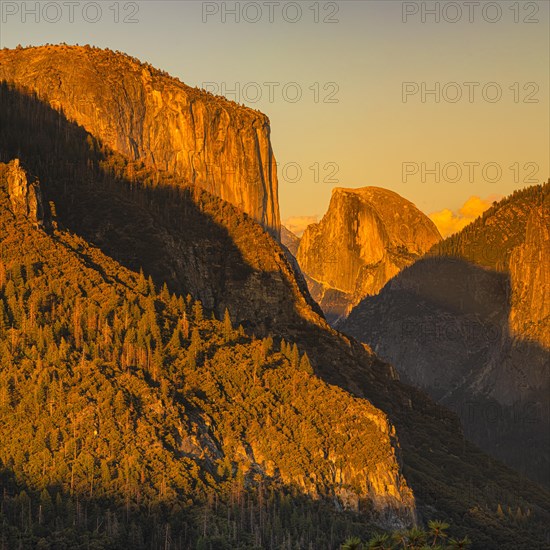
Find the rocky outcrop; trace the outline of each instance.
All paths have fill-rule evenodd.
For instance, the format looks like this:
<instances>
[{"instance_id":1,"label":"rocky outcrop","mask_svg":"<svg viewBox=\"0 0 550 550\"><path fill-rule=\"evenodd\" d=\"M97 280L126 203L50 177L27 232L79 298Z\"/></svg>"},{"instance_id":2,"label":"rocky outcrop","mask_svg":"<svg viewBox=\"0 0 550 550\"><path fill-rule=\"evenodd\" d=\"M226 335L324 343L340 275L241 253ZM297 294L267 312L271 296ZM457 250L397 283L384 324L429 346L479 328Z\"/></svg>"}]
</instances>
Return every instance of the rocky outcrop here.
<instances>
[{"instance_id":1,"label":"rocky outcrop","mask_svg":"<svg viewBox=\"0 0 550 550\"><path fill-rule=\"evenodd\" d=\"M185 85L180 81L125 55L88 47L46 46L37 48L0 51L0 80L33 92L98 138L106 145L133 160L140 160L150 167L171 173L187 184L199 186L233 204L259 222L275 236L279 235L280 226L276 164L271 145L269 119L261 113Z\"/></svg>"},{"instance_id":2,"label":"rocky outcrop","mask_svg":"<svg viewBox=\"0 0 550 550\"><path fill-rule=\"evenodd\" d=\"M289 251L293 256L296 256L297 252L300 242L300 238L288 229L283 225L281 227L281 242Z\"/></svg>"},{"instance_id":3,"label":"rocky outcrop","mask_svg":"<svg viewBox=\"0 0 550 550\"><path fill-rule=\"evenodd\" d=\"M363 297L377 293L389 279L424 253L440 240L440 235L434 224L410 202L391 191L375 187L366 187L357 189L335 188L333 192L328 211L319 223L308 226L300 242L297 258L302 270L310 279L310 291L321 306L329 320L333 322L346 315Z\"/></svg>"},{"instance_id":4,"label":"rocky outcrop","mask_svg":"<svg viewBox=\"0 0 550 550\"><path fill-rule=\"evenodd\" d=\"M509 266L510 277L512 285L511 308L509 316L510 329L519 337L536 341L550 349L550 282L550 205L547 200L546 203L534 208L528 218L525 231L525 239L522 244L514 248L510 255Z\"/></svg>"},{"instance_id":5,"label":"rocky outcrop","mask_svg":"<svg viewBox=\"0 0 550 550\"><path fill-rule=\"evenodd\" d=\"M16 218L24 218L33 222L37 227L46 228L49 226L50 218L47 205L43 197L39 182L29 178L25 170L21 167L19 159L15 159L9 163L1 165L1 171L0 175L6 182L8 195L10 200L12 212Z\"/></svg>"},{"instance_id":6,"label":"rocky outcrop","mask_svg":"<svg viewBox=\"0 0 550 550\"><path fill-rule=\"evenodd\" d=\"M311 384L303 395L294 399L295 414L301 416L301 432L307 436L297 435L293 438L285 438L282 444L278 424L271 421L271 411L265 410L266 421L264 426L250 422L248 442L236 441L234 453L240 457L239 461L247 477L252 479L254 474L261 473L268 478L278 479L288 486L296 486L302 493L316 499L329 497L340 509L372 514L374 519L387 528L400 528L417 522L414 496L402 475L395 451L395 430L378 410L358 400L350 400L346 395L335 388L326 388ZM311 391L317 396L313 413L310 409L307 414L304 406L311 397ZM325 429L330 430L330 441L321 435ZM333 415L335 410L341 411L337 418ZM308 456L311 462L308 466L304 456ZM310 424L316 427L309 431Z\"/></svg>"},{"instance_id":7,"label":"rocky outcrop","mask_svg":"<svg viewBox=\"0 0 550 550\"><path fill-rule=\"evenodd\" d=\"M361 302L341 325L342 330L370 345L374 351L395 365L403 380L421 388L460 415L467 435L482 447L538 481L549 484L550 446L550 340L549 336L550 300L548 289L550 278L550 249L549 229L550 183L518 192L499 203L463 231L434 247L427 257L410 266L389 282L380 293Z\"/></svg>"}]
</instances>

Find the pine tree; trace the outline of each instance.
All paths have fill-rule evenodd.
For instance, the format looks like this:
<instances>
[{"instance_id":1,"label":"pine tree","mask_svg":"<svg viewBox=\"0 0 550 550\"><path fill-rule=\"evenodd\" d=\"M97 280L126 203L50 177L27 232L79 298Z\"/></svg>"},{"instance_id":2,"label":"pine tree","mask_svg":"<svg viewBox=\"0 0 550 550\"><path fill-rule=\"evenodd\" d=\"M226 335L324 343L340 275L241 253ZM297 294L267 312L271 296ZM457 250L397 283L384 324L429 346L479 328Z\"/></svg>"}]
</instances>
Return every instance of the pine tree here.
<instances>
[{"instance_id":1,"label":"pine tree","mask_svg":"<svg viewBox=\"0 0 550 550\"><path fill-rule=\"evenodd\" d=\"M143 271L140 267L140 269L136 286L136 291L141 294L145 295L148 294L148 284Z\"/></svg>"},{"instance_id":2,"label":"pine tree","mask_svg":"<svg viewBox=\"0 0 550 550\"><path fill-rule=\"evenodd\" d=\"M290 361L291 367L296 369L299 367L300 359L298 347L296 343L294 343L291 349L290 356Z\"/></svg>"},{"instance_id":3,"label":"pine tree","mask_svg":"<svg viewBox=\"0 0 550 550\"><path fill-rule=\"evenodd\" d=\"M299 370L303 371L309 374L313 374L314 372L307 354L308 353L304 353L301 358L300 361L299 366Z\"/></svg>"},{"instance_id":4,"label":"pine tree","mask_svg":"<svg viewBox=\"0 0 550 550\"><path fill-rule=\"evenodd\" d=\"M188 352L188 362L191 367L196 367L198 357L202 343L201 336L200 338L200 333L197 327L194 327L192 332L191 339L191 343Z\"/></svg>"},{"instance_id":5,"label":"pine tree","mask_svg":"<svg viewBox=\"0 0 550 550\"><path fill-rule=\"evenodd\" d=\"M196 300L193 306L193 318L195 323L201 322L203 319L203 308L202 304L200 300Z\"/></svg>"},{"instance_id":6,"label":"pine tree","mask_svg":"<svg viewBox=\"0 0 550 550\"><path fill-rule=\"evenodd\" d=\"M167 285L166 282L165 282L162 287L160 295L160 297L164 302L168 303L170 300L170 293Z\"/></svg>"},{"instance_id":7,"label":"pine tree","mask_svg":"<svg viewBox=\"0 0 550 550\"><path fill-rule=\"evenodd\" d=\"M273 345L273 338L271 337L267 337L262 340L262 351L264 360L266 358L268 353L272 351Z\"/></svg>"},{"instance_id":8,"label":"pine tree","mask_svg":"<svg viewBox=\"0 0 550 550\"><path fill-rule=\"evenodd\" d=\"M181 320L181 324L182 336L186 341L189 337L189 331L190 327L189 326L189 322L187 316L187 314L184 310Z\"/></svg>"},{"instance_id":9,"label":"pine tree","mask_svg":"<svg viewBox=\"0 0 550 550\"><path fill-rule=\"evenodd\" d=\"M173 355L176 355L183 345L182 340L182 336L180 328L177 325L173 332L170 340L167 345L167 351Z\"/></svg>"},{"instance_id":10,"label":"pine tree","mask_svg":"<svg viewBox=\"0 0 550 550\"><path fill-rule=\"evenodd\" d=\"M224 313L223 328L224 340L225 338L226 342L230 341L233 330L232 324L229 312L227 308L226 308Z\"/></svg>"}]
</instances>

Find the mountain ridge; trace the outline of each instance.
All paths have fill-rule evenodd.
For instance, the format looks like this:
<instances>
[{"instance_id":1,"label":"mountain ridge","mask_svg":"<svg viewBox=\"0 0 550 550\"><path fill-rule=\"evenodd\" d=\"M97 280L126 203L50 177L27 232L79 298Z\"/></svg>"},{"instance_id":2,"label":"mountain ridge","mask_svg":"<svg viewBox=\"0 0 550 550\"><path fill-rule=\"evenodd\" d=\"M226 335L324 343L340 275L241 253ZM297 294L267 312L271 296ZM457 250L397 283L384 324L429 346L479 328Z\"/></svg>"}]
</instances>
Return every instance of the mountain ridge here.
<instances>
[{"instance_id":1,"label":"mountain ridge","mask_svg":"<svg viewBox=\"0 0 550 550\"><path fill-rule=\"evenodd\" d=\"M73 469L69 488L86 495L90 477L96 481L95 493L115 498L120 492L135 506L163 497L205 500L208 490L222 496L224 482L242 475L244 484L255 488L261 475L266 487L288 487L312 499L335 500L343 510L362 510L383 526L405 525L415 520L414 498L401 475L392 447L394 436L387 418L366 401L355 398L338 388L326 384L295 363L286 349L277 353L271 341L246 337L228 321L207 320L200 304L156 288L140 274L131 273L67 230L44 233L27 215L6 216L14 170L19 164L0 165L0 231L3 236L0 269L1 356L0 387L3 445L0 462L21 467L20 477L36 490L53 490L57 486L69 490L65 469ZM338 436L326 422L327 411L312 412L321 402L332 408L342 406L339 416L345 425ZM70 441L71 421L78 432L78 448L69 462L59 441ZM17 456L17 446L23 446L29 430L38 432L27 460ZM45 455L41 477L32 475L36 459ZM283 421L287 429L301 429L294 438L278 428ZM125 468L132 472L130 488L119 481L126 477ZM303 422L311 417L311 431ZM222 472L235 469L235 476ZM240 407L231 402L247 401ZM290 394L302 396L290 401ZM373 507L367 513L366 500ZM93 457L90 473L87 463Z\"/></svg>"}]
</instances>

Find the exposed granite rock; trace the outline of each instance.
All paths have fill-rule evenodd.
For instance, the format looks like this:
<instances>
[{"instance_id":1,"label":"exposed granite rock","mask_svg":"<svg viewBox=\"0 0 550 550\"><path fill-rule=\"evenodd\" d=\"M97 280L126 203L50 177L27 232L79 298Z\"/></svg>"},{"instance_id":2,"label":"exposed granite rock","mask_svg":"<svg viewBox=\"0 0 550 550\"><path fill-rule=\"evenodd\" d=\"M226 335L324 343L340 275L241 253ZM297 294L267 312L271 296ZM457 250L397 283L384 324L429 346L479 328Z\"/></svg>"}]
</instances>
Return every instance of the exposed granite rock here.
<instances>
[{"instance_id":1,"label":"exposed granite rock","mask_svg":"<svg viewBox=\"0 0 550 550\"><path fill-rule=\"evenodd\" d=\"M284 485L298 487L302 493L315 499L330 497L338 508L371 514L373 518L386 528L399 528L416 523L416 510L414 496L402 475L396 452L395 430L389 423L386 417L369 404L356 399L350 401L345 394L340 394L340 402L347 405L336 423L330 419L337 404L318 387L309 387L309 392L324 398L318 402L314 417L303 419L304 426L315 425L318 436L312 436L307 427L303 432L311 435L304 437L298 433L286 437L284 447L272 443L278 439L276 434L280 427L267 416L265 425L251 425L247 441L234 441L234 453L250 482L258 474L281 481ZM301 415L304 402L312 396L305 393L295 399L295 414ZM304 453L314 462L315 468L304 467ZM324 428L331 432L330 441L322 437Z\"/></svg>"},{"instance_id":2,"label":"exposed granite rock","mask_svg":"<svg viewBox=\"0 0 550 550\"><path fill-rule=\"evenodd\" d=\"M281 242L290 252L294 256L296 256L297 252L300 242L300 238L293 233L283 225L281 227Z\"/></svg>"},{"instance_id":3,"label":"exposed granite rock","mask_svg":"<svg viewBox=\"0 0 550 550\"><path fill-rule=\"evenodd\" d=\"M269 119L261 113L185 85L180 81L125 55L88 47L47 46L34 48L0 51L0 79L34 92L53 107L62 110L67 118L76 122L113 149L133 160L141 160L148 166L172 173L188 184L197 185L233 204L266 227L273 235L278 236L280 229L276 164L271 145Z\"/></svg>"},{"instance_id":4,"label":"exposed granite rock","mask_svg":"<svg viewBox=\"0 0 550 550\"><path fill-rule=\"evenodd\" d=\"M37 227L43 228L47 228L50 222L50 218L47 205L43 197L39 182L35 179L33 180L29 178L25 170L21 167L19 159L14 159L10 163L2 165L1 176L5 179L10 200L12 211L16 218L25 218L35 223Z\"/></svg>"},{"instance_id":5,"label":"exposed granite rock","mask_svg":"<svg viewBox=\"0 0 550 550\"><path fill-rule=\"evenodd\" d=\"M335 188L333 192L328 211L319 223L308 226L300 242L297 258L301 268L310 279L310 291L321 306L330 321L334 322L343 317L365 296L377 293L389 279L424 253L440 240L439 232L433 223L410 202L391 191L375 187L366 187L357 189Z\"/></svg>"},{"instance_id":6,"label":"exposed granite rock","mask_svg":"<svg viewBox=\"0 0 550 550\"><path fill-rule=\"evenodd\" d=\"M550 205L547 200L546 203L534 208L527 221L524 242L512 250L509 261L509 269L512 286L511 308L509 316L509 321L512 332L522 338L534 340L550 349Z\"/></svg>"}]
</instances>

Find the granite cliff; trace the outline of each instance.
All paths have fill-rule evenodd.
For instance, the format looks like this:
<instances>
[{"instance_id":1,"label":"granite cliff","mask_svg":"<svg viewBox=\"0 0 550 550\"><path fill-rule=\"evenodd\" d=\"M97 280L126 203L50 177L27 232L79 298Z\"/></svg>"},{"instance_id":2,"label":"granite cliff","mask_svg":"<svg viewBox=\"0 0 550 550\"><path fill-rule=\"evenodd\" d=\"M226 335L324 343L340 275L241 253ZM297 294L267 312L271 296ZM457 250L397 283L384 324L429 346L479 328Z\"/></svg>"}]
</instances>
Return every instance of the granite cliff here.
<instances>
[{"instance_id":1,"label":"granite cliff","mask_svg":"<svg viewBox=\"0 0 550 550\"><path fill-rule=\"evenodd\" d=\"M76 122L111 148L132 160L141 161L151 168L170 173L186 185L196 185L231 203L266 227L273 235L278 236L280 228L276 164L271 145L269 120L265 115L191 87L129 56L90 47L46 46L34 48L0 51L0 79L31 91L54 108L62 110L68 119Z\"/></svg>"},{"instance_id":2,"label":"granite cliff","mask_svg":"<svg viewBox=\"0 0 550 550\"><path fill-rule=\"evenodd\" d=\"M524 233L524 241L510 252L509 267L512 294L509 321L511 331L520 338L535 341L550 349L550 205L547 197L544 203L533 207L528 217Z\"/></svg>"},{"instance_id":3,"label":"granite cliff","mask_svg":"<svg viewBox=\"0 0 550 550\"><path fill-rule=\"evenodd\" d=\"M549 484L550 446L550 399L550 299L548 293L550 274L549 205L549 184L519 191L494 206L472 224L434 247L426 258L418 261L391 280L377 296L367 298L354 309L341 327L343 331L366 342L380 355L395 365L403 379L429 392L431 396L453 409L461 416L467 435L484 448L538 481Z\"/></svg>"},{"instance_id":4,"label":"granite cliff","mask_svg":"<svg viewBox=\"0 0 550 550\"><path fill-rule=\"evenodd\" d=\"M320 222L307 227L297 252L297 259L306 277L311 294L320 305L329 320L333 322L346 315L363 297L377 293L389 279L424 253L440 240L440 235L434 224L410 202L391 191L374 186L355 189L337 188L333 191L328 211Z\"/></svg>"}]
</instances>

